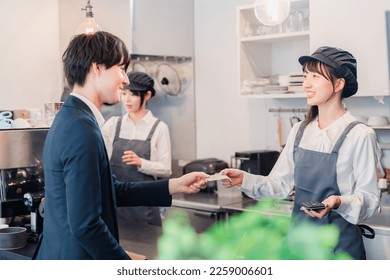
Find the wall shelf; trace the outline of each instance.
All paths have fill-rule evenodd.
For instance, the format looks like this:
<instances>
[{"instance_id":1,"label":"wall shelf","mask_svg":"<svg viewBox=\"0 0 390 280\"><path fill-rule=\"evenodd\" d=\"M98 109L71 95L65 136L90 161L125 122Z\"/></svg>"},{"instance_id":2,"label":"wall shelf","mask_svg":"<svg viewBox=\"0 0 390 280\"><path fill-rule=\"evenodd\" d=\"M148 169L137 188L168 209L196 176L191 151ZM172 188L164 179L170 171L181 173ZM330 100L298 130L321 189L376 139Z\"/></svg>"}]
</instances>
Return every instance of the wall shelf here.
<instances>
[{"instance_id":1,"label":"wall shelf","mask_svg":"<svg viewBox=\"0 0 390 280\"><path fill-rule=\"evenodd\" d=\"M247 43L253 42L270 43L285 42L292 41L296 40L309 39L310 33L309 31L301 31L297 32L281 33L265 35L260 36L240 37L240 41L243 43L249 42Z\"/></svg>"},{"instance_id":2,"label":"wall shelf","mask_svg":"<svg viewBox=\"0 0 390 280\"><path fill-rule=\"evenodd\" d=\"M375 130L390 130L390 125L386 125L388 126L372 126L371 128Z\"/></svg>"},{"instance_id":3,"label":"wall shelf","mask_svg":"<svg viewBox=\"0 0 390 280\"><path fill-rule=\"evenodd\" d=\"M302 68L297 59L302 55L310 53L310 28L309 23L310 13L308 0L296 0L291 2L291 13L284 23L277 26L266 26L259 22L256 17L254 11L254 5L248 5L237 7L237 33L239 76L239 94L242 98L265 99L280 99L305 98L306 96L302 91L298 90L293 93L282 93L268 94L256 92L256 88L247 87L248 84L259 79L269 79L271 85L277 85L273 79L279 75L289 75L293 73L302 73ZM301 15L301 21L294 22L294 15Z\"/></svg>"},{"instance_id":4,"label":"wall shelf","mask_svg":"<svg viewBox=\"0 0 390 280\"><path fill-rule=\"evenodd\" d=\"M282 99L303 98L306 98L306 94L302 93L290 93L288 94L245 94L241 94L240 96L244 98L255 99L275 99L273 98Z\"/></svg>"}]
</instances>

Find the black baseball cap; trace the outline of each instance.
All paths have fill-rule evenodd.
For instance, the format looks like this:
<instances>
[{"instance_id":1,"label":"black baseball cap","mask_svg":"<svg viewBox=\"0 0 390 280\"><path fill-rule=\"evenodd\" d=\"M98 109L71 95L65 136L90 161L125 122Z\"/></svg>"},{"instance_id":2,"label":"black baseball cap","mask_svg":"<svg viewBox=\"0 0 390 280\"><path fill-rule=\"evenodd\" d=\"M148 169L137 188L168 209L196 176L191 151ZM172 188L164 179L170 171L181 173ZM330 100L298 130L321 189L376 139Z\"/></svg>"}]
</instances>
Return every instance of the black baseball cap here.
<instances>
[{"instance_id":1,"label":"black baseball cap","mask_svg":"<svg viewBox=\"0 0 390 280\"><path fill-rule=\"evenodd\" d=\"M129 85L125 87L125 89L129 89L131 91L138 92L151 91L153 97L155 95L154 82L154 80L147 74L143 72L135 71L127 73L128 78L130 83Z\"/></svg>"},{"instance_id":2,"label":"black baseball cap","mask_svg":"<svg viewBox=\"0 0 390 280\"><path fill-rule=\"evenodd\" d=\"M306 62L313 61L319 61L334 69L336 74L339 78L344 78L346 83L342 95L343 98L349 97L353 95L357 92L358 88L357 75L357 62L353 55L347 51L340 48L325 46L319 48L310 56L302 56L298 59L299 63L303 66Z\"/></svg>"}]
</instances>

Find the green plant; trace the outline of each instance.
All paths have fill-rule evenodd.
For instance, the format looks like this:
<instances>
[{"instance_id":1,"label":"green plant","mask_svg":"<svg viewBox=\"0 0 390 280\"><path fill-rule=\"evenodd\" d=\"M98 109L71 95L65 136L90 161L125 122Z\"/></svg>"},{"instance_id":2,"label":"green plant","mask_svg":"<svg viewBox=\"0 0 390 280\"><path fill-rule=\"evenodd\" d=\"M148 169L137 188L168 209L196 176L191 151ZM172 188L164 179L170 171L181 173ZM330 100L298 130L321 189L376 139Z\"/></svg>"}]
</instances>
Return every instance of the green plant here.
<instances>
[{"instance_id":1,"label":"green plant","mask_svg":"<svg viewBox=\"0 0 390 280\"><path fill-rule=\"evenodd\" d=\"M253 259L282 260L310 260L341 259L350 259L349 255L344 253L334 254L333 250L338 240L338 228L333 225L320 226L309 223L300 223L292 228L289 217L275 215L269 216L262 214L273 209L275 202L267 200L259 202L248 211L232 216L228 222L222 221L215 224L204 233L198 234L190 224L187 214L183 211L173 211L163 225L163 234L158 242L158 259L179 260L177 259L188 260L194 259L213 260L229 260L240 259L249 260Z\"/></svg>"}]
</instances>

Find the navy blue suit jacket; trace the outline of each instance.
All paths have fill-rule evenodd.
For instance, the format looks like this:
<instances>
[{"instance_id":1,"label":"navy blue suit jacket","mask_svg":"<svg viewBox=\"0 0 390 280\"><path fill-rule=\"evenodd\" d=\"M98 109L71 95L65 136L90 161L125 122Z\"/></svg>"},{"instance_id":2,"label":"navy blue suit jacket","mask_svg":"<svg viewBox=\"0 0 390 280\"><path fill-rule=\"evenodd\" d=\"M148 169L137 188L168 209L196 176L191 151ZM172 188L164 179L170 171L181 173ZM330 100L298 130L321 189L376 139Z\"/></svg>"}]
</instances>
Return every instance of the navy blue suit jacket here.
<instances>
[{"instance_id":1,"label":"navy blue suit jacket","mask_svg":"<svg viewBox=\"0 0 390 280\"><path fill-rule=\"evenodd\" d=\"M128 254L119 246L118 226L116 214L116 206L171 206L171 197L168 192L168 180L135 183L129 182L119 182L112 176L109 161L100 129L89 107L77 97L69 96L63 106L57 114L49 131L44 145L43 160L45 183L45 207L43 231L33 258L38 259L129 259Z\"/></svg>"}]
</instances>

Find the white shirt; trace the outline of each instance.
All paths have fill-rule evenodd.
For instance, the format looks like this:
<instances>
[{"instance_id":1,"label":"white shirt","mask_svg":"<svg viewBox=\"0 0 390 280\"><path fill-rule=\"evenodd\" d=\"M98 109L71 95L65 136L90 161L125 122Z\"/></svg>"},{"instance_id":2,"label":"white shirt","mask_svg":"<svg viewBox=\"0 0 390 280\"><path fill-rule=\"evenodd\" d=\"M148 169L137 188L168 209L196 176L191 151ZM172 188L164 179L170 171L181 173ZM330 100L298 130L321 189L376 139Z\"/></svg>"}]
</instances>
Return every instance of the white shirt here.
<instances>
[{"instance_id":1,"label":"white shirt","mask_svg":"<svg viewBox=\"0 0 390 280\"><path fill-rule=\"evenodd\" d=\"M168 126L164 122L160 121L159 125L156 128L151 140L151 156L150 160L141 158L141 167L137 170L150 176L168 178L171 174L171 146ZM113 117L108 120L102 127L102 132L109 158L111 158L117 123L122 117L122 124L119 137L125 139L131 139L146 140L148 135L157 119L149 110L144 118L136 124L126 114L121 117Z\"/></svg>"},{"instance_id":2,"label":"white shirt","mask_svg":"<svg viewBox=\"0 0 390 280\"><path fill-rule=\"evenodd\" d=\"M101 113L97 108L90 100L79 94L72 92L70 95L74 96L78 98L84 102L91 110L100 128L102 126L104 122L104 118Z\"/></svg>"},{"instance_id":3,"label":"white shirt","mask_svg":"<svg viewBox=\"0 0 390 280\"><path fill-rule=\"evenodd\" d=\"M341 194L341 204L339 208L334 210L338 212L343 218L353 224L357 224L374 214L379 206L380 193L377 181L377 165L381 156L381 151L377 142L375 132L370 128L365 125L359 124L350 131L340 148L336 168L338 186ZM289 134L286 145L274 167L268 176L253 175L245 172L243 177L242 190L249 196L257 200L263 197L286 198L292 190L294 186L294 171L293 148L295 139L300 123L294 124L294 126ZM305 128L299 147L320 152L330 153L334 145L348 124L357 120L348 112L324 129L319 129L317 120L312 122Z\"/></svg>"}]
</instances>

